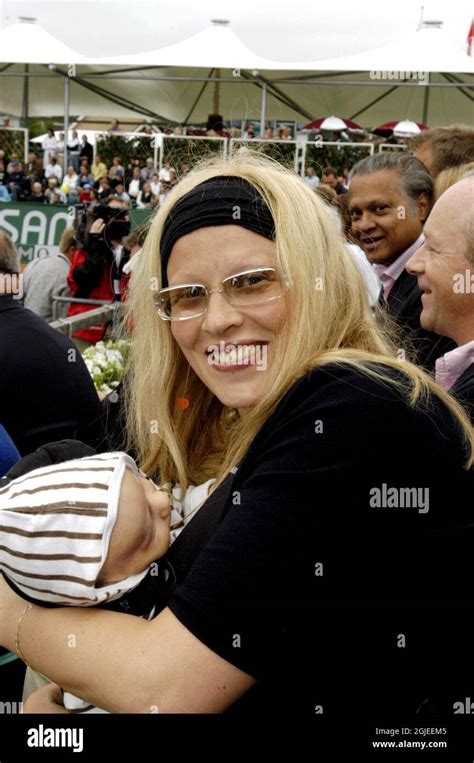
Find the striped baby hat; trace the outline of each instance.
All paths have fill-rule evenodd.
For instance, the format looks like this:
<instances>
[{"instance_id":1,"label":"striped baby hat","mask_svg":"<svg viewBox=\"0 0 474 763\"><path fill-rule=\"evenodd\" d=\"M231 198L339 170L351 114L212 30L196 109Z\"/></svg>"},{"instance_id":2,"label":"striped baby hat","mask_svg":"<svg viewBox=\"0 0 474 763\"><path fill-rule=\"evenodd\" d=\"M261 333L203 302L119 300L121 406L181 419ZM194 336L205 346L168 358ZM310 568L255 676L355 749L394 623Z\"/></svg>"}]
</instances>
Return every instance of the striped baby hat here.
<instances>
[{"instance_id":1,"label":"striped baby hat","mask_svg":"<svg viewBox=\"0 0 474 763\"><path fill-rule=\"evenodd\" d=\"M110 539L117 517L121 485L126 468L130 468L135 475L141 474L133 460L126 453L116 452L84 457L36 469L12 481L5 487L0 489L0 571L30 600L58 605L91 606L116 599L136 587L147 574L149 569L108 586L97 587L97 579L108 553Z\"/></svg>"}]
</instances>

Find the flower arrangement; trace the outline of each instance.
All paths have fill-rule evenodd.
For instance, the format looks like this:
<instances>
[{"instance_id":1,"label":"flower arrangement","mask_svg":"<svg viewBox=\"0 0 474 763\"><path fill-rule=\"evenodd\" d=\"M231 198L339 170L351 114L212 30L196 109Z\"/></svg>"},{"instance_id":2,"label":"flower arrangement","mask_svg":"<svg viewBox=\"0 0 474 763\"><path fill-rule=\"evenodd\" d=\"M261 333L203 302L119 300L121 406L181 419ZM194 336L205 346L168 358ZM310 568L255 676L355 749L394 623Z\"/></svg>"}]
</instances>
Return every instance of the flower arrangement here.
<instances>
[{"instance_id":1,"label":"flower arrangement","mask_svg":"<svg viewBox=\"0 0 474 763\"><path fill-rule=\"evenodd\" d=\"M102 395L106 395L113 391L119 384L122 379L126 369L130 350L130 341L125 340L115 341L109 341L105 342L101 341L85 350L83 356L86 365L92 378L95 388Z\"/></svg>"}]
</instances>

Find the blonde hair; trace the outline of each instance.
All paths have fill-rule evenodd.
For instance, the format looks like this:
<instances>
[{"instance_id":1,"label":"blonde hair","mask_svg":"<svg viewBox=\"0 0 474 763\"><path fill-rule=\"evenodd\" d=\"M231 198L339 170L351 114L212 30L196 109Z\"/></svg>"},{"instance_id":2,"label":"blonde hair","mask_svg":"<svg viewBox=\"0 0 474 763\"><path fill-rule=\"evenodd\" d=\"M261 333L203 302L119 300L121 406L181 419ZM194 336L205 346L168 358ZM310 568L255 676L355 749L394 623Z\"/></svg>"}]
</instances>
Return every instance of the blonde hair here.
<instances>
[{"instance_id":1,"label":"blonde hair","mask_svg":"<svg viewBox=\"0 0 474 763\"><path fill-rule=\"evenodd\" d=\"M62 234L59 244L59 251L62 253L67 253L71 246L77 247L76 233L74 228L65 228Z\"/></svg>"},{"instance_id":2,"label":"blonde hair","mask_svg":"<svg viewBox=\"0 0 474 763\"><path fill-rule=\"evenodd\" d=\"M438 200L445 191L453 185L465 177L466 174L472 172L474 169L474 162L470 162L449 168L441 171L437 176L434 183L434 192L435 200Z\"/></svg>"},{"instance_id":3,"label":"blonde hair","mask_svg":"<svg viewBox=\"0 0 474 763\"><path fill-rule=\"evenodd\" d=\"M422 370L409 362L397 359L395 346L384 329L376 324L367 300L362 278L327 205L293 173L264 156L252 154L248 149L233 155L229 160L207 160L187 175L170 193L154 218L144 246L141 267L132 280L128 308L133 327L132 359L127 385L128 439L135 448L143 470L152 475L159 473L161 481L179 483L184 491L188 485L216 476L218 485L233 466L241 461L258 431L294 382L311 369L330 363L346 364L406 391L410 406L428 400L430 391L437 394L460 422L473 451L474 439L468 418L462 408ZM160 239L166 218L177 201L203 181L223 175L242 177L255 187L267 203L275 224L276 264L291 286L285 294L287 312L286 324L275 342L275 361L268 370L269 375L263 396L241 416L221 403L189 366L172 336L170 324L157 316L151 293L151 284L161 287ZM183 395L185 384L191 406L183 412L176 407L176 398ZM406 382L394 381L388 373L392 369L405 372ZM374 361L385 365L387 373L371 368Z\"/></svg>"}]
</instances>

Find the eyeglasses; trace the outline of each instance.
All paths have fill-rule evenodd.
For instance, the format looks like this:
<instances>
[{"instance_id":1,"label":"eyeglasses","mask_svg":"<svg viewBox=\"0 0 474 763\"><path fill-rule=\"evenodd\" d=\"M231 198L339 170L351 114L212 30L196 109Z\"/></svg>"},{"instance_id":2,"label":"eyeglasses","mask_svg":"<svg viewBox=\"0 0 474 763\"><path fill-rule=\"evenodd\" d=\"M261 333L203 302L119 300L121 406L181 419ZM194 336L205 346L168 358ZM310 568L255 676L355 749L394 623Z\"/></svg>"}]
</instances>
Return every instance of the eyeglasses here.
<instances>
[{"instance_id":1,"label":"eyeglasses","mask_svg":"<svg viewBox=\"0 0 474 763\"><path fill-rule=\"evenodd\" d=\"M221 293L227 303L234 307L246 308L266 303L281 298L288 287L288 282L282 283L278 271L274 268L258 268L231 275L222 281L220 287L216 289L209 289L205 284L185 284L161 289L154 297L158 313L161 319L170 321L177 320L186 320L204 315L208 309L209 299L212 293Z\"/></svg>"}]
</instances>

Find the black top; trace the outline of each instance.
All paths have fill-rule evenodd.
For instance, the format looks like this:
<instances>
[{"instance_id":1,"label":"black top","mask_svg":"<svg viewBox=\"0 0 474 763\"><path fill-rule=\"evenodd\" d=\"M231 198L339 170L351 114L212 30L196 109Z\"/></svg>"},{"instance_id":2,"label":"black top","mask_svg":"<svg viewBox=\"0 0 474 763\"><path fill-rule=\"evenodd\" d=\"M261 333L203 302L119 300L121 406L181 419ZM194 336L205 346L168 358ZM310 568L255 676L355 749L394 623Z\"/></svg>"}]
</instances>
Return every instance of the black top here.
<instances>
[{"instance_id":1,"label":"black top","mask_svg":"<svg viewBox=\"0 0 474 763\"><path fill-rule=\"evenodd\" d=\"M452 388L449 390L467 410L474 424L474 363L469 365L467 369L463 373L456 381Z\"/></svg>"},{"instance_id":2,"label":"black top","mask_svg":"<svg viewBox=\"0 0 474 763\"><path fill-rule=\"evenodd\" d=\"M32 452L42 444L66 438L79 439L95 446L99 433L100 403L92 381L79 351L70 339L49 326L43 319L24 307L10 295L0 295L0 421L8 432L22 456Z\"/></svg>"},{"instance_id":3,"label":"black top","mask_svg":"<svg viewBox=\"0 0 474 763\"><path fill-rule=\"evenodd\" d=\"M255 438L236 473L222 520L168 603L174 614L197 638L217 654L257 679L257 684L229 710L254 716L296 713L300 719L320 713L360 715L365 719L385 714L390 720L413 715L427 697L449 704L458 689L465 691L466 663L471 663L472 640L471 611L456 608L456 599L472 600L473 473L464 470L465 452L457 424L436 397L427 408L410 409L397 389L349 368L332 365L303 375L290 389Z\"/></svg>"},{"instance_id":4,"label":"black top","mask_svg":"<svg viewBox=\"0 0 474 763\"><path fill-rule=\"evenodd\" d=\"M93 149L92 145L88 142L84 142L86 143L81 143L80 147L79 156L81 158L87 158L89 162L89 164L91 164L93 155Z\"/></svg>"}]
</instances>

